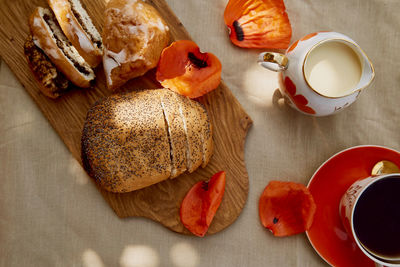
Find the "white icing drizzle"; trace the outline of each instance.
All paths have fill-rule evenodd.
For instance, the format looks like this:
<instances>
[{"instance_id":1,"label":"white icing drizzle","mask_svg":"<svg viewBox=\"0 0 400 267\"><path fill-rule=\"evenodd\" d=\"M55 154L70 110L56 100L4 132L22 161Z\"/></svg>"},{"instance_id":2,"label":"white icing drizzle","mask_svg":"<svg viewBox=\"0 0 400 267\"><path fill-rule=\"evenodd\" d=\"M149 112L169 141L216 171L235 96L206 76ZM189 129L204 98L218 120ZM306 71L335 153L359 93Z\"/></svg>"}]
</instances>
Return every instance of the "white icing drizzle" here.
<instances>
[{"instance_id":1,"label":"white icing drizzle","mask_svg":"<svg viewBox=\"0 0 400 267\"><path fill-rule=\"evenodd\" d=\"M57 54L57 50L52 48L53 49L47 49L46 51L49 55L50 56L56 59L60 58L59 57L58 52Z\"/></svg>"},{"instance_id":2,"label":"white icing drizzle","mask_svg":"<svg viewBox=\"0 0 400 267\"><path fill-rule=\"evenodd\" d=\"M126 34L133 35L133 39L140 38L142 46L137 48L141 50L147 48L149 41L155 37L156 30L155 32L154 27L162 31L168 31L169 29L167 25L159 18L155 20L148 18L145 12L141 15L145 18L146 23L136 25L130 24L124 24ZM145 59L140 51L132 54L126 49L130 48L124 48L120 51L118 53L111 51L106 47L104 50L103 63L105 72L109 86L112 86L111 71L125 63L134 62L141 59L147 65L151 64L151 62ZM144 7L142 3L138 3L137 0L125 0L125 4L122 9L113 8L108 10L122 17L137 17L137 11L141 11ZM106 24L111 22L107 21ZM135 3L137 3L134 9ZM110 17L105 19L111 19Z\"/></svg>"},{"instance_id":3,"label":"white icing drizzle","mask_svg":"<svg viewBox=\"0 0 400 267\"><path fill-rule=\"evenodd\" d=\"M130 57L127 56L127 54L126 49L122 49L120 52L116 53L107 49L106 49L104 53L103 62L104 68L108 83L111 87L112 83L111 74L112 70L120 66L124 63L131 62L142 59L143 61L143 57L136 54L135 54Z\"/></svg>"},{"instance_id":4,"label":"white icing drizzle","mask_svg":"<svg viewBox=\"0 0 400 267\"><path fill-rule=\"evenodd\" d=\"M124 7L120 10L122 14L126 15L127 16L131 17L135 15L134 10L132 7L137 1L138 0L125 0L125 4L126 3ZM117 10L119 10L118 8Z\"/></svg>"},{"instance_id":5,"label":"white icing drizzle","mask_svg":"<svg viewBox=\"0 0 400 267\"><path fill-rule=\"evenodd\" d=\"M84 32L79 30L78 27L79 27L75 20L74 21L69 12L68 14L67 12L66 17L71 25L70 26L72 27L68 27L68 33L70 36L74 36L75 35L78 37L79 45L82 50L87 53L91 53L94 49L92 44L88 37Z\"/></svg>"},{"instance_id":6,"label":"white icing drizzle","mask_svg":"<svg viewBox=\"0 0 400 267\"><path fill-rule=\"evenodd\" d=\"M120 63L124 63L127 62L127 57L125 48L124 50L123 48L120 52L116 53L115 53L111 51L107 51L108 56L113 58L116 62Z\"/></svg>"},{"instance_id":7,"label":"white icing drizzle","mask_svg":"<svg viewBox=\"0 0 400 267\"><path fill-rule=\"evenodd\" d=\"M89 53L93 51L93 47L92 44L84 32L80 31L76 29L75 28L75 33L78 37L80 46L86 53Z\"/></svg>"},{"instance_id":8,"label":"white icing drizzle","mask_svg":"<svg viewBox=\"0 0 400 267\"><path fill-rule=\"evenodd\" d=\"M109 50L105 50L105 52L103 58L103 64L105 73L107 80L108 85L111 86L112 86L113 83L111 78L111 74L112 70L120 65L120 64L113 59L113 58L108 55Z\"/></svg>"},{"instance_id":9,"label":"white icing drizzle","mask_svg":"<svg viewBox=\"0 0 400 267\"><path fill-rule=\"evenodd\" d=\"M41 19L39 17L35 17L33 21L33 26L36 27L41 27L41 22L40 24Z\"/></svg>"},{"instance_id":10,"label":"white icing drizzle","mask_svg":"<svg viewBox=\"0 0 400 267\"><path fill-rule=\"evenodd\" d=\"M37 36L33 36L33 41L35 45L39 48L43 50L43 49L39 41L36 37Z\"/></svg>"},{"instance_id":11,"label":"white icing drizzle","mask_svg":"<svg viewBox=\"0 0 400 267\"><path fill-rule=\"evenodd\" d=\"M161 30L162 31L167 31L169 30L168 26L164 24L160 18L159 19L158 17L157 22L151 21L149 24Z\"/></svg>"},{"instance_id":12,"label":"white icing drizzle","mask_svg":"<svg viewBox=\"0 0 400 267\"><path fill-rule=\"evenodd\" d=\"M51 39L53 38L42 38L42 42L36 37L38 36L33 36L33 40L34 44L42 50L50 57L55 58L53 59L58 59L60 58L58 52L57 54L57 49L52 48L55 44L54 45L54 40ZM50 31L50 29L49 29L42 28L41 20L43 20L41 18L35 17L33 21L33 25L35 28L39 28L40 32L44 32L48 30ZM47 28L48 26L45 24Z\"/></svg>"},{"instance_id":13,"label":"white icing drizzle","mask_svg":"<svg viewBox=\"0 0 400 267\"><path fill-rule=\"evenodd\" d=\"M142 38L144 43L147 44L149 40L149 31L148 26L144 24L139 24L141 25L128 25L128 29L130 34L135 35L139 35L139 32L142 32L143 34L144 35L140 37ZM154 32L153 35L154 37Z\"/></svg>"}]
</instances>

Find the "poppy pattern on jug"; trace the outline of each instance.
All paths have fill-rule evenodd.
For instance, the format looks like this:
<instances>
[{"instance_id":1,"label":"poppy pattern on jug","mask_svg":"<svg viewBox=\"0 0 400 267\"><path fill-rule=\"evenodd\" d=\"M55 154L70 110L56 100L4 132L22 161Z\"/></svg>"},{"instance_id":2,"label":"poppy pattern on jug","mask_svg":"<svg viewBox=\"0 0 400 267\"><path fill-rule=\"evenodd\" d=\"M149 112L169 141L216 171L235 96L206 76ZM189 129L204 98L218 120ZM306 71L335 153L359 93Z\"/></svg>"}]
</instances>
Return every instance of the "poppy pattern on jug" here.
<instances>
[{"instance_id":1,"label":"poppy pattern on jug","mask_svg":"<svg viewBox=\"0 0 400 267\"><path fill-rule=\"evenodd\" d=\"M294 50L298 44L300 40L298 40L290 46L287 51L287 53L288 53Z\"/></svg>"},{"instance_id":2,"label":"poppy pattern on jug","mask_svg":"<svg viewBox=\"0 0 400 267\"><path fill-rule=\"evenodd\" d=\"M317 32L313 33L307 35L300 39L301 41L305 41L317 35L319 33Z\"/></svg>"},{"instance_id":3,"label":"poppy pattern on jug","mask_svg":"<svg viewBox=\"0 0 400 267\"><path fill-rule=\"evenodd\" d=\"M315 112L311 107L307 106L308 102L308 101L304 96L300 94L296 94L296 87L292 80L288 77L285 77L285 79L284 83L286 92L288 95L290 99L295 105L298 109L306 113L311 114L315 114Z\"/></svg>"},{"instance_id":4,"label":"poppy pattern on jug","mask_svg":"<svg viewBox=\"0 0 400 267\"><path fill-rule=\"evenodd\" d=\"M319 31L321 32L317 32L311 33L303 37L295 42L287 49L286 53L288 53L292 51L298 46L299 42L304 41L306 41L317 35L319 33L323 33L326 31Z\"/></svg>"}]
</instances>

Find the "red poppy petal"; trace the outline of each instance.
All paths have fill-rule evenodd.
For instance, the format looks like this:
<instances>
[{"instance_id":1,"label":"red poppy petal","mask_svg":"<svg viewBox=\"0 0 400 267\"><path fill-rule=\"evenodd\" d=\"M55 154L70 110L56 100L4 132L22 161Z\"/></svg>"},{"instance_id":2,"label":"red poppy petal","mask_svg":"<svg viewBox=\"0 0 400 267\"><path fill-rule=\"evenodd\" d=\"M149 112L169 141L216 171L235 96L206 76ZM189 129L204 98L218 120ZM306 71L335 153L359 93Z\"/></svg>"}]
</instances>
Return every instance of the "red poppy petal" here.
<instances>
[{"instance_id":1,"label":"red poppy petal","mask_svg":"<svg viewBox=\"0 0 400 267\"><path fill-rule=\"evenodd\" d=\"M180 218L183 225L192 233L197 236L204 236L208 229L204 216L202 216L203 207L204 191L203 187L204 181L202 181L197 183L189 190L181 204L180 213Z\"/></svg>"},{"instance_id":2,"label":"red poppy petal","mask_svg":"<svg viewBox=\"0 0 400 267\"><path fill-rule=\"evenodd\" d=\"M203 237L206 233L221 203L224 194L226 177L225 172L222 171L214 174L208 182L204 181L201 181L197 183L190 189L181 203L180 212L180 218L183 225L196 236Z\"/></svg>"},{"instance_id":3,"label":"red poppy petal","mask_svg":"<svg viewBox=\"0 0 400 267\"><path fill-rule=\"evenodd\" d=\"M259 206L259 214L262 225L270 230L276 236L287 236L297 234L303 232L311 227L316 209L316 205L312 196L308 190L304 185L292 182L271 181L267 186L260 197Z\"/></svg>"}]
</instances>

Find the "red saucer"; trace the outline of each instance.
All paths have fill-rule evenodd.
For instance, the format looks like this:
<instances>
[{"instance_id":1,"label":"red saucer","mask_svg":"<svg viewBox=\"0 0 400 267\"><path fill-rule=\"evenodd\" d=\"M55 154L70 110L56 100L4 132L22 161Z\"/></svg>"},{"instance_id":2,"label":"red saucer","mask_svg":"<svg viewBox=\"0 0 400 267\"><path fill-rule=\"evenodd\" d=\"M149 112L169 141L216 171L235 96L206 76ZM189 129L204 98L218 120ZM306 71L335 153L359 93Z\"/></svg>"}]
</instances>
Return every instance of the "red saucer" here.
<instances>
[{"instance_id":1,"label":"red saucer","mask_svg":"<svg viewBox=\"0 0 400 267\"><path fill-rule=\"evenodd\" d=\"M372 261L360 251L356 244L347 233L342 225L339 215L339 203L342 196L350 185L357 180L364 178L369 177L373 166L379 161L384 160L388 160L400 166L400 152L380 146L356 146L337 153L320 166L311 179L308 185L310 191L314 198L317 208L312 226L307 232L307 236L311 244L319 255L329 264L336 267L354 266L373 267L376 265Z\"/></svg>"}]
</instances>

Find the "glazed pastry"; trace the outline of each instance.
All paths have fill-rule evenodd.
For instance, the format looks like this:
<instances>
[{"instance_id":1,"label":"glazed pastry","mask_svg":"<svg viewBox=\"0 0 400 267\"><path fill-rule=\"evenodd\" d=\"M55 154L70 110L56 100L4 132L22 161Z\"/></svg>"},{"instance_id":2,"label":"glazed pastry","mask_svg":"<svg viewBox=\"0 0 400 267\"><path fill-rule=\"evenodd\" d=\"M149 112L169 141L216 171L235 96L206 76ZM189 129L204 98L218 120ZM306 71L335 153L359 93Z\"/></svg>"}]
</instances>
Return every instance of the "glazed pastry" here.
<instances>
[{"instance_id":1,"label":"glazed pastry","mask_svg":"<svg viewBox=\"0 0 400 267\"><path fill-rule=\"evenodd\" d=\"M39 85L39 87L43 94L51 98L56 98L67 91L68 91L70 83L66 77L59 71L57 70L55 66L43 52L43 51L36 46L33 42L31 34L27 39L24 45L24 52L29 66L33 74Z\"/></svg>"},{"instance_id":2,"label":"glazed pastry","mask_svg":"<svg viewBox=\"0 0 400 267\"><path fill-rule=\"evenodd\" d=\"M103 46L101 36L95 27L92 21L86 11L82 6L79 0L48 0L49 5L53 11L58 22L65 35L83 58L84 58L89 65L94 68L101 62L103 53Z\"/></svg>"},{"instance_id":3,"label":"glazed pastry","mask_svg":"<svg viewBox=\"0 0 400 267\"><path fill-rule=\"evenodd\" d=\"M56 67L61 72L74 84L79 87L84 87L82 88L90 87L91 81L95 79L95 74L91 68L80 55L63 33L56 20L51 10L38 6L30 17L29 24L34 44L41 49Z\"/></svg>"},{"instance_id":4,"label":"glazed pastry","mask_svg":"<svg viewBox=\"0 0 400 267\"><path fill-rule=\"evenodd\" d=\"M110 0L107 5L105 12L105 22L102 34L104 46L103 64L107 81L107 85L110 90L114 90L133 78L141 76L151 69L157 66L162 50L166 47L169 42L169 29L165 22L154 7L143 1L137 0Z\"/></svg>"}]
</instances>

